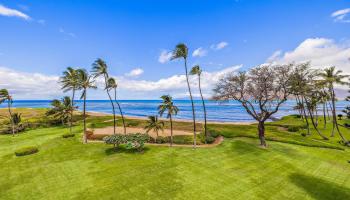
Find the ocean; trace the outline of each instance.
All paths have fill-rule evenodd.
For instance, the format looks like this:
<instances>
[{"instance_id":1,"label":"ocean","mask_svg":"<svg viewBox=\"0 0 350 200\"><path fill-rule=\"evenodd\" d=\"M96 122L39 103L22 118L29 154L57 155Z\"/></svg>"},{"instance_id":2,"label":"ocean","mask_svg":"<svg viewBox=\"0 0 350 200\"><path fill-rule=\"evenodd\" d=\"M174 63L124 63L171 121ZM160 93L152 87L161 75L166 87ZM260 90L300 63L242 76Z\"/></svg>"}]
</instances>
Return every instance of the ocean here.
<instances>
[{"instance_id":1,"label":"ocean","mask_svg":"<svg viewBox=\"0 0 350 200\"><path fill-rule=\"evenodd\" d=\"M230 122L250 122L254 120L237 101L220 102L205 100L207 111L207 121ZM144 117L157 114L157 108L161 101L162 100L119 100L124 116ZM109 100L87 100L87 111L107 113L112 113L112 108ZM179 114L173 118L189 120L192 119L191 101L187 100L174 100L174 104L180 109ZM51 100L17 100L13 102L13 107L38 108L49 108ZM277 118L296 113L293 109L296 101L290 100L282 105L277 113L273 117ZM202 102L199 100L195 100L196 117L199 121L203 121L203 115ZM348 103L345 101L337 101L337 111L341 112ZM82 101L79 100L75 102L80 111L82 108ZM6 107L6 104L1 104L0 108ZM115 109L118 115L119 110Z\"/></svg>"}]
</instances>

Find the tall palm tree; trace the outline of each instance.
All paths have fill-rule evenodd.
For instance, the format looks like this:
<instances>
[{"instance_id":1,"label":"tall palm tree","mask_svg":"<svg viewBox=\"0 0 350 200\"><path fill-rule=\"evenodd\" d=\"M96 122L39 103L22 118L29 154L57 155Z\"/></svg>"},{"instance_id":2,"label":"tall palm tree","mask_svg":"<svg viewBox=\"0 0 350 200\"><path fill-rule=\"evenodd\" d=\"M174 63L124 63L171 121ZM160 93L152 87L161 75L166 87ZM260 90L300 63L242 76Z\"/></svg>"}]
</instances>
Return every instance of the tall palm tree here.
<instances>
[{"instance_id":1,"label":"tall palm tree","mask_svg":"<svg viewBox=\"0 0 350 200\"><path fill-rule=\"evenodd\" d=\"M172 55L171 60L182 58L184 59L184 61L185 71L187 84L190 97L192 109L193 125L194 140L193 147L196 148L196 125L195 110L194 103L191 91L191 89L189 81L187 63L188 53L188 49L186 45L183 43L178 43L180 44L176 45L175 50L174 50Z\"/></svg>"},{"instance_id":2,"label":"tall palm tree","mask_svg":"<svg viewBox=\"0 0 350 200\"><path fill-rule=\"evenodd\" d=\"M94 83L95 82L85 69L78 69L77 72L79 80L79 87L82 91L82 95L81 95L80 99L83 99L83 121L84 127L83 142L86 143L87 143L86 129L86 106L87 90L91 88L91 89L95 89L97 88Z\"/></svg>"},{"instance_id":3,"label":"tall palm tree","mask_svg":"<svg viewBox=\"0 0 350 200\"><path fill-rule=\"evenodd\" d=\"M156 141L157 141L159 131L163 131L164 129L164 122L158 120L158 116L154 115L156 116L148 116L148 119L147 124L144 128L146 129L146 133L149 133L151 130L155 131L157 136Z\"/></svg>"},{"instance_id":4,"label":"tall palm tree","mask_svg":"<svg viewBox=\"0 0 350 200\"><path fill-rule=\"evenodd\" d=\"M109 79L108 77L107 84L108 88L113 89L114 91L114 100L116 103L118 107L122 120L124 130L124 134L126 134L126 126L124 116L122 112L121 106L120 105L118 101L117 100L117 95L116 90L118 86L114 78L110 77Z\"/></svg>"},{"instance_id":5,"label":"tall palm tree","mask_svg":"<svg viewBox=\"0 0 350 200\"><path fill-rule=\"evenodd\" d=\"M335 66L333 66L323 70L319 75L323 78L322 82L328 87L328 92L329 92L332 105L332 117L333 125L332 132L331 136L334 136L334 132L336 127L338 133L342 139L345 144L350 144L340 131L339 128L337 121L335 101L336 101L336 97L334 89L334 85L347 85L348 83L342 80L347 77L349 76L347 75L342 75L342 71L340 70L336 70Z\"/></svg>"},{"instance_id":6,"label":"tall palm tree","mask_svg":"<svg viewBox=\"0 0 350 200\"><path fill-rule=\"evenodd\" d=\"M166 117L170 119L170 127L171 131L170 142L170 146L172 146L173 142L173 129L172 116L177 114L179 110L177 106L175 106L170 95L163 95L162 97L161 95L162 102L158 107L159 115L162 116L163 116L164 112L168 111L167 112L167 116Z\"/></svg>"},{"instance_id":7,"label":"tall palm tree","mask_svg":"<svg viewBox=\"0 0 350 200\"><path fill-rule=\"evenodd\" d=\"M116 134L116 124L115 107L112 98L109 92L110 92L110 89L108 89L108 77L109 79L108 71L108 67L105 61L99 58L93 63L92 73L95 79L101 76L104 78L105 85L105 89L108 95L110 102L112 106L113 116L114 134Z\"/></svg>"},{"instance_id":8,"label":"tall palm tree","mask_svg":"<svg viewBox=\"0 0 350 200\"><path fill-rule=\"evenodd\" d=\"M12 111L11 108L13 101L12 97L9 93L7 89L1 89L0 92L0 104L6 101L7 101L7 105L9 114L9 117L12 129L12 134L14 137L15 131L15 130Z\"/></svg>"},{"instance_id":9,"label":"tall palm tree","mask_svg":"<svg viewBox=\"0 0 350 200\"><path fill-rule=\"evenodd\" d=\"M190 74L193 75L197 75L198 77L198 85L201 98L202 102L203 109L204 113L204 133L206 138L208 137L207 128L207 115L205 103L202 92L201 87L201 76L202 70L199 65L196 65L191 69Z\"/></svg>"},{"instance_id":10,"label":"tall palm tree","mask_svg":"<svg viewBox=\"0 0 350 200\"><path fill-rule=\"evenodd\" d=\"M71 67L67 67L66 71L64 71L62 76L60 78L61 90L62 88L64 92L72 91L71 104L71 108L74 108L74 105L75 93L78 88L79 84L79 82L76 70ZM75 109L71 109L70 114L70 133L72 133L73 114L74 110Z\"/></svg>"},{"instance_id":11,"label":"tall palm tree","mask_svg":"<svg viewBox=\"0 0 350 200\"><path fill-rule=\"evenodd\" d=\"M49 109L46 113L47 116L52 116L57 119L61 121L62 125L64 125L70 118L70 116L72 112L75 108L72 105L70 97L66 96L61 101L57 99L54 99L51 103L52 108Z\"/></svg>"}]
</instances>

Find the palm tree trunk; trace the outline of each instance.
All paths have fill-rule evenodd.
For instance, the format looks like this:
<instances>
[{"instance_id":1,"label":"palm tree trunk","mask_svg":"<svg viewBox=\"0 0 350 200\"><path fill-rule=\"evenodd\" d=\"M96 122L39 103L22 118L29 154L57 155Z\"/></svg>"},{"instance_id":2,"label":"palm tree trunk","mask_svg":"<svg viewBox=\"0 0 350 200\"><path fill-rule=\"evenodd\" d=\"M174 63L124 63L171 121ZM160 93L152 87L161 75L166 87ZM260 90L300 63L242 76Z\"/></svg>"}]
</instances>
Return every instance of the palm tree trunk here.
<instances>
[{"instance_id":1,"label":"palm tree trunk","mask_svg":"<svg viewBox=\"0 0 350 200\"><path fill-rule=\"evenodd\" d=\"M324 125L324 129L325 129L327 125L326 112L326 102L323 102L323 115Z\"/></svg>"},{"instance_id":2,"label":"palm tree trunk","mask_svg":"<svg viewBox=\"0 0 350 200\"><path fill-rule=\"evenodd\" d=\"M202 93L201 86L201 82L200 75L198 75L199 85L199 90L201 97L202 103L204 114L204 134L206 139L205 138L205 144L207 140L206 140L208 137L207 128L207 117L206 108L204 100Z\"/></svg>"},{"instance_id":3,"label":"palm tree trunk","mask_svg":"<svg viewBox=\"0 0 350 200\"><path fill-rule=\"evenodd\" d=\"M333 115L333 122L336 128L339 135L342 139L342 141L345 143L343 144L349 145L349 142L347 140L340 131L337 121L335 101L335 94L333 86L332 88L332 99ZM333 135L333 132L332 133Z\"/></svg>"},{"instance_id":4,"label":"palm tree trunk","mask_svg":"<svg viewBox=\"0 0 350 200\"><path fill-rule=\"evenodd\" d=\"M325 140L328 140L328 138L323 135L319 130L317 127L317 125L315 123L313 114L310 108L309 104L305 98L305 101L307 105L308 110L311 121L314 128L319 135L321 137Z\"/></svg>"},{"instance_id":5,"label":"palm tree trunk","mask_svg":"<svg viewBox=\"0 0 350 200\"><path fill-rule=\"evenodd\" d=\"M171 130L170 143L170 147L172 147L173 141L173 125L172 120L172 116L170 113L170 126Z\"/></svg>"},{"instance_id":6,"label":"palm tree trunk","mask_svg":"<svg viewBox=\"0 0 350 200\"><path fill-rule=\"evenodd\" d=\"M70 119L70 134L72 134L72 128L73 118L74 104L75 92L75 88L73 88L72 93L71 108L72 106L71 111L70 116L71 114Z\"/></svg>"},{"instance_id":7,"label":"palm tree trunk","mask_svg":"<svg viewBox=\"0 0 350 200\"><path fill-rule=\"evenodd\" d=\"M114 104L108 89L107 86L107 77L105 73L104 75L106 90L107 93L111 104L112 105L113 119L113 128L114 126L113 132L114 130L113 134L116 134L116 122L115 109Z\"/></svg>"},{"instance_id":8,"label":"palm tree trunk","mask_svg":"<svg viewBox=\"0 0 350 200\"><path fill-rule=\"evenodd\" d=\"M12 135L14 136L15 135L14 124L12 113L11 108L11 101L12 100L8 99L8 111L10 116L10 120L12 131Z\"/></svg>"},{"instance_id":9,"label":"palm tree trunk","mask_svg":"<svg viewBox=\"0 0 350 200\"><path fill-rule=\"evenodd\" d=\"M184 59L185 63L186 79L189 93L191 102L193 118L193 125L194 137L193 142L194 140L193 147L194 148L196 148L196 124L195 113L195 109L192 95L189 81L188 74L187 64L187 60L186 58Z\"/></svg>"},{"instance_id":10,"label":"palm tree trunk","mask_svg":"<svg viewBox=\"0 0 350 200\"><path fill-rule=\"evenodd\" d=\"M308 130L307 135L310 135L310 127L309 122L307 116L307 112L306 114L304 103L305 105L304 100L305 97L302 97L301 104L302 102L302 108L303 112L307 127L307 132Z\"/></svg>"},{"instance_id":11,"label":"palm tree trunk","mask_svg":"<svg viewBox=\"0 0 350 200\"><path fill-rule=\"evenodd\" d=\"M122 120L124 131L125 136L126 134L126 126L124 116L122 112L121 106L120 105L118 101L117 102L116 93L116 89L115 87L114 94L115 101L118 107Z\"/></svg>"},{"instance_id":12,"label":"palm tree trunk","mask_svg":"<svg viewBox=\"0 0 350 200\"><path fill-rule=\"evenodd\" d=\"M83 141L86 145L87 142L87 138L86 127L86 97L87 93L86 95L87 90L85 89L84 93L83 108L83 120L84 130Z\"/></svg>"}]
</instances>

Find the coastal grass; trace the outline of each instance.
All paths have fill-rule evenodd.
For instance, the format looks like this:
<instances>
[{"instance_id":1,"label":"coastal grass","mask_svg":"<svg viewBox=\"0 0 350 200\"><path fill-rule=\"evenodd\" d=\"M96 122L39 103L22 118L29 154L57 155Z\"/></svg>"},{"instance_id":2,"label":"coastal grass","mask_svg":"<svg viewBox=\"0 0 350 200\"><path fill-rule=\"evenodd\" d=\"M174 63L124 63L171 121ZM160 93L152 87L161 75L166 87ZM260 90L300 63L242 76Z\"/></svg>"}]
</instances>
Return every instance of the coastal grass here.
<instances>
[{"instance_id":1,"label":"coastal grass","mask_svg":"<svg viewBox=\"0 0 350 200\"><path fill-rule=\"evenodd\" d=\"M219 146L212 148L201 148L194 150L190 148L175 148L151 146L146 146L145 153L139 153L127 150L122 146L119 151L114 151L111 146L100 143L81 144L81 137L62 138L62 134L70 132L67 128L61 127L32 129L14 137L7 135L0 135L0 199L326 199L346 199L350 198L349 150L342 151L320 148L313 148L277 142L269 142L269 147L265 149L258 147L256 139L248 138L237 138L227 139ZM40 149L38 153L17 158L13 153L17 148L25 146L36 146ZM74 133L78 135L82 132L80 127L74 127Z\"/></svg>"},{"instance_id":2,"label":"coastal grass","mask_svg":"<svg viewBox=\"0 0 350 200\"><path fill-rule=\"evenodd\" d=\"M350 199L350 157L349 148L338 143L340 136L330 137L327 141L319 138L313 130L310 136L301 136L306 131L302 129L295 132L288 132L288 126L302 126L303 122L295 116L288 116L279 121L266 123L266 135L268 142L268 148L261 148L258 144L256 125L209 124L209 128L213 134L225 136L225 140L221 145L211 148L199 148L195 150L187 147L180 147L172 148L161 146L146 145L145 153L140 153L128 150L122 145L119 151L114 151L112 146L94 142L83 145L81 141L82 131L81 121L78 117L73 128L74 137L62 138L70 130L65 126L54 126L47 128L40 127L28 130L15 136L7 135L0 135L0 199L322 199ZM88 116L88 125L94 124L94 127L104 127L113 125L110 116ZM15 150L32 146L36 147L41 150L35 154L18 157L14 154ZM185 122L176 122L175 129L186 130L192 123ZM143 127L144 120L126 119L132 126ZM332 125L328 122L326 129L320 130L329 137ZM350 139L350 131L342 127L343 134ZM339 124L349 123L349 120L340 120ZM28 115L28 120L33 120L32 116ZM120 119L117 125L121 125ZM322 120L319 126L323 126Z\"/></svg>"}]
</instances>

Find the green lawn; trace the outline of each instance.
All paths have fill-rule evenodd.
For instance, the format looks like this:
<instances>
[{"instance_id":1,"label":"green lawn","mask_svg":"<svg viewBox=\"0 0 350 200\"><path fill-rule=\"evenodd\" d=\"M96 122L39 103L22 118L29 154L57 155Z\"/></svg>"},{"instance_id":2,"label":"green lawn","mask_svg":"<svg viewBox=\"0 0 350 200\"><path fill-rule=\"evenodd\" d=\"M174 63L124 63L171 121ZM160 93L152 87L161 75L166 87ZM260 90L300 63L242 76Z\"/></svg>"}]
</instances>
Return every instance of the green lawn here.
<instances>
[{"instance_id":1,"label":"green lawn","mask_svg":"<svg viewBox=\"0 0 350 200\"><path fill-rule=\"evenodd\" d=\"M30 130L14 137L7 135L0 135L0 199L179 199L311 199L350 199L350 157L349 148L337 144L338 137L333 138L329 141L319 141L316 135L304 137L297 133L291 133L281 129L281 125L285 125L294 120L291 116L281 121L269 124L267 130L267 136L279 142L268 141L269 148L265 149L258 147L258 140L252 137L256 135L255 126L214 125L210 126L226 137L224 142L217 147L204 149L176 148L148 146L143 154L129 151L122 149L118 152L113 151L110 146L100 143L81 144L79 135L82 128L77 126L73 129L78 135L74 138L61 138L62 134L67 133L68 129L63 127L41 128ZM15 157L14 152L17 148L35 145L39 147L39 153L21 157ZM345 150L302 146L309 144L323 144L327 146L344 148ZM102 127L104 118L91 118L90 122L98 123ZM284 143L298 141L301 145L290 144ZM349 138L349 132L345 132Z\"/></svg>"}]
</instances>

